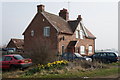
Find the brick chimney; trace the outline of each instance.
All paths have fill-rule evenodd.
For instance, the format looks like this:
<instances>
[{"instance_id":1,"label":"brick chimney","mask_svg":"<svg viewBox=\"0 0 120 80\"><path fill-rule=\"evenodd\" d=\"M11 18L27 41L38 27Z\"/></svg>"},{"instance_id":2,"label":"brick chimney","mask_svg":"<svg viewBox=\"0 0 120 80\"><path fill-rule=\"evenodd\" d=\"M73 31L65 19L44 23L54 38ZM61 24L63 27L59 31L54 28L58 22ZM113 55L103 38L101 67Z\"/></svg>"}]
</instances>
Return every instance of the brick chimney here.
<instances>
[{"instance_id":1,"label":"brick chimney","mask_svg":"<svg viewBox=\"0 0 120 80\"><path fill-rule=\"evenodd\" d=\"M78 15L78 16L77 20L80 21L82 20L81 15Z\"/></svg>"},{"instance_id":2,"label":"brick chimney","mask_svg":"<svg viewBox=\"0 0 120 80\"><path fill-rule=\"evenodd\" d=\"M62 8L64 9L62 10L60 10L59 15L61 17L67 21L68 19L69 21L69 14L67 10L67 9Z\"/></svg>"},{"instance_id":3,"label":"brick chimney","mask_svg":"<svg viewBox=\"0 0 120 80\"><path fill-rule=\"evenodd\" d=\"M43 12L45 10L45 6L41 4L42 5L37 5L37 11L39 12Z\"/></svg>"}]
</instances>

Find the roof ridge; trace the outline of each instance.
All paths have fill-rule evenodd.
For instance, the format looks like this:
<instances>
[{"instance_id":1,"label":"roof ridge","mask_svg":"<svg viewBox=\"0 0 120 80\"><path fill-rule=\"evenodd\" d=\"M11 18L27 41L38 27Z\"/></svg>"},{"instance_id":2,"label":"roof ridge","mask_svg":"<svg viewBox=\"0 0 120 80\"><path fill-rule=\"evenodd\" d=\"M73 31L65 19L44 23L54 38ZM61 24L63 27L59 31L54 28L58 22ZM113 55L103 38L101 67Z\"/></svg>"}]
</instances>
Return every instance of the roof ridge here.
<instances>
[{"instance_id":1,"label":"roof ridge","mask_svg":"<svg viewBox=\"0 0 120 80\"><path fill-rule=\"evenodd\" d=\"M56 16L60 18L66 22L67 22L67 21L58 15L51 13L50 13L46 11L42 11L52 15Z\"/></svg>"},{"instance_id":2,"label":"roof ridge","mask_svg":"<svg viewBox=\"0 0 120 80\"><path fill-rule=\"evenodd\" d=\"M68 20L68 22L71 21L79 21L77 20Z\"/></svg>"},{"instance_id":3,"label":"roof ridge","mask_svg":"<svg viewBox=\"0 0 120 80\"><path fill-rule=\"evenodd\" d=\"M50 13L45 11L42 12L42 13L45 17L45 19L46 17L48 21L57 29L59 29L59 32L66 33L73 34L73 33L70 26L69 25L68 21L65 20L61 17L55 14Z\"/></svg>"},{"instance_id":4,"label":"roof ridge","mask_svg":"<svg viewBox=\"0 0 120 80\"><path fill-rule=\"evenodd\" d=\"M13 40L14 39L19 40L23 40L25 39L15 38L10 38Z\"/></svg>"},{"instance_id":5,"label":"roof ridge","mask_svg":"<svg viewBox=\"0 0 120 80\"><path fill-rule=\"evenodd\" d=\"M56 26L52 24L52 22L43 14L43 12L46 12L46 11L41 12L42 15L48 20L48 22L50 22L55 28L58 31L60 30ZM51 13L47 12L48 13L51 14ZM54 15L52 14L52 15Z\"/></svg>"},{"instance_id":6,"label":"roof ridge","mask_svg":"<svg viewBox=\"0 0 120 80\"><path fill-rule=\"evenodd\" d=\"M85 27L84 27L88 35L88 38L95 38L96 40L96 37Z\"/></svg>"}]
</instances>

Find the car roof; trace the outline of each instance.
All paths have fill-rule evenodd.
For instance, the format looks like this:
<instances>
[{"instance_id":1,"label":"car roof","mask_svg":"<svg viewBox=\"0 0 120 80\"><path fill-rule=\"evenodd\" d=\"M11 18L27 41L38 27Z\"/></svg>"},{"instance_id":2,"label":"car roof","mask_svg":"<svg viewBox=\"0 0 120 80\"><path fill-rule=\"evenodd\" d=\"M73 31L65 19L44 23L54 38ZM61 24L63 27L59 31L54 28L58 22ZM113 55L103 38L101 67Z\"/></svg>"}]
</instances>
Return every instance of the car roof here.
<instances>
[{"instance_id":1,"label":"car roof","mask_svg":"<svg viewBox=\"0 0 120 80\"><path fill-rule=\"evenodd\" d=\"M6 56L11 56L20 55L18 54L12 54L8 55L3 55Z\"/></svg>"},{"instance_id":2,"label":"car roof","mask_svg":"<svg viewBox=\"0 0 120 80\"><path fill-rule=\"evenodd\" d=\"M97 53L95 54L102 53L113 53L117 55L118 57L118 53L114 51L99 51L94 53Z\"/></svg>"},{"instance_id":3,"label":"car roof","mask_svg":"<svg viewBox=\"0 0 120 80\"><path fill-rule=\"evenodd\" d=\"M117 52L109 51L99 51L97 52L94 53L115 53Z\"/></svg>"},{"instance_id":4,"label":"car roof","mask_svg":"<svg viewBox=\"0 0 120 80\"><path fill-rule=\"evenodd\" d=\"M83 57L78 53L73 53L78 57Z\"/></svg>"}]
</instances>

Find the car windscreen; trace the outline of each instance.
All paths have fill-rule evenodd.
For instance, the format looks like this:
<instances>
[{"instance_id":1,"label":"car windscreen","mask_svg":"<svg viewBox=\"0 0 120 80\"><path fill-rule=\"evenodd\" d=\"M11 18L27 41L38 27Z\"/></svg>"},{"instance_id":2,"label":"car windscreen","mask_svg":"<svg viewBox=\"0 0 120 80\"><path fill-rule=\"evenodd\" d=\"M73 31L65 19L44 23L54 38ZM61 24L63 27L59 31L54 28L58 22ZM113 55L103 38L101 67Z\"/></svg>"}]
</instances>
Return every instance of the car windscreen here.
<instances>
[{"instance_id":1,"label":"car windscreen","mask_svg":"<svg viewBox=\"0 0 120 80\"><path fill-rule=\"evenodd\" d=\"M22 56L18 55L14 55L14 58L18 60L24 59Z\"/></svg>"},{"instance_id":2,"label":"car windscreen","mask_svg":"<svg viewBox=\"0 0 120 80\"><path fill-rule=\"evenodd\" d=\"M74 54L70 53L63 53L62 57L65 59L72 59L76 57Z\"/></svg>"},{"instance_id":3,"label":"car windscreen","mask_svg":"<svg viewBox=\"0 0 120 80\"><path fill-rule=\"evenodd\" d=\"M97 57L100 56L101 53L95 53L93 56L93 57Z\"/></svg>"},{"instance_id":4,"label":"car windscreen","mask_svg":"<svg viewBox=\"0 0 120 80\"><path fill-rule=\"evenodd\" d=\"M78 53L73 53L78 57L83 57Z\"/></svg>"}]
</instances>

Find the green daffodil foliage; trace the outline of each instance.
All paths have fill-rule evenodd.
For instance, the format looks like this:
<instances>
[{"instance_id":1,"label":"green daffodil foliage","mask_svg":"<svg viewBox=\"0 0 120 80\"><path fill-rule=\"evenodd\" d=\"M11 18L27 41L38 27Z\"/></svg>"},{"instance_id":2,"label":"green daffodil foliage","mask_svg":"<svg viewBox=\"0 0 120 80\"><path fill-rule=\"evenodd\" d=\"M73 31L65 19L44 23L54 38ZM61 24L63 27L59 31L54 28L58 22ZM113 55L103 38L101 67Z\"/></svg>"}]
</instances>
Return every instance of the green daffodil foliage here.
<instances>
[{"instance_id":1,"label":"green daffodil foliage","mask_svg":"<svg viewBox=\"0 0 120 80\"><path fill-rule=\"evenodd\" d=\"M47 65L42 65L38 64L37 67L35 67L31 69L27 72L26 71L26 75L31 75L37 72L39 72L43 70L48 70L57 69L61 69L68 65L68 61L64 60L60 60L62 61L55 61L51 63L45 64Z\"/></svg>"}]
</instances>

